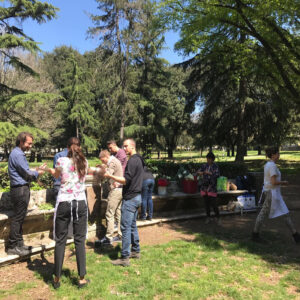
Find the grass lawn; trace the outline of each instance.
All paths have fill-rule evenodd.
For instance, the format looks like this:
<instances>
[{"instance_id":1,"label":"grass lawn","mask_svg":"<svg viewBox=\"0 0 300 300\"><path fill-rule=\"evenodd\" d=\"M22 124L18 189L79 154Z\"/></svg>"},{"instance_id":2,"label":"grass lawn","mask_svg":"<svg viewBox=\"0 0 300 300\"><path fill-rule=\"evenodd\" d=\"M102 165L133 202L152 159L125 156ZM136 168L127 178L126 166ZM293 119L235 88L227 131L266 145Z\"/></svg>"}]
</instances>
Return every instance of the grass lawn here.
<instances>
[{"instance_id":1,"label":"grass lawn","mask_svg":"<svg viewBox=\"0 0 300 300\"><path fill-rule=\"evenodd\" d=\"M203 233L197 233L193 241L177 240L160 245L142 247L142 258L138 260L131 260L131 266L126 268L111 265L109 260L117 257L118 247L105 253L99 253L89 250L87 257L87 263L88 277L92 281L88 288L78 290L76 286L77 273L65 267L61 288L55 291L51 288L53 293L50 299L93 299L245 299L299 299L300 293L300 273L299 266L300 258L287 255L287 247L296 247L292 245L285 245L276 238L275 234L269 233L268 239L273 240L266 245L257 245L248 240L235 241L235 237L228 233L214 236ZM27 290L39 287L38 283L22 282L7 290L0 290L0 298L19 296ZM51 286L51 271L46 272L36 272L35 277L42 285L42 280ZM75 255L71 258L75 262Z\"/></svg>"}]
</instances>

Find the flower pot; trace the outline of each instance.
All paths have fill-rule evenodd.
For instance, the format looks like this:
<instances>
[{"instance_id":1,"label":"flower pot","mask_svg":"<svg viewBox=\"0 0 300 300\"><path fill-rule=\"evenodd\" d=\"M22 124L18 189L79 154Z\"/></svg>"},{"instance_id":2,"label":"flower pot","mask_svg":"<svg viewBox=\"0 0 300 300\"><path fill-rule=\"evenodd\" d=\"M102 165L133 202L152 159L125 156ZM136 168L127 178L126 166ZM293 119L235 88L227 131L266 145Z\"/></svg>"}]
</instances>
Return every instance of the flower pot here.
<instances>
[{"instance_id":1,"label":"flower pot","mask_svg":"<svg viewBox=\"0 0 300 300\"><path fill-rule=\"evenodd\" d=\"M177 182L178 181L170 181L170 183L167 189L167 191L170 195L171 194L178 192L179 188Z\"/></svg>"},{"instance_id":2,"label":"flower pot","mask_svg":"<svg viewBox=\"0 0 300 300\"><path fill-rule=\"evenodd\" d=\"M184 179L182 183L183 183L183 189L184 193L193 194L197 192L198 185L197 181L193 180L186 180Z\"/></svg>"},{"instance_id":3,"label":"flower pot","mask_svg":"<svg viewBox=\"0 0 300 300\"><path fill-rule=\"evenodd\" d=\"M165 186L158 186L158 195L161 195L162 196L167 194L167 187Z\"/></svg>"}]
</instances>

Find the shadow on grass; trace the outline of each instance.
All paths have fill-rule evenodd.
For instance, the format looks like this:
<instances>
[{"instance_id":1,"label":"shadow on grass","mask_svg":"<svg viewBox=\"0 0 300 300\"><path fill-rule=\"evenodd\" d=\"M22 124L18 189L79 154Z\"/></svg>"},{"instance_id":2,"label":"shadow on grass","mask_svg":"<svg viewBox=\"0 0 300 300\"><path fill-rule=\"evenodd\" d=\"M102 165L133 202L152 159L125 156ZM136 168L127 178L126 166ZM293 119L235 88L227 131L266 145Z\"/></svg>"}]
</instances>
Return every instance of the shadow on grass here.
<instances>
[{"instance_id":1,"label":"shadow on grass","mask_svg":"<svg viewBox=\"0 0 300 300\"><path fill-rule=\"evenodd\" d=\"M95 243L88 241L87 244L87 246L93 249L94 249L94 253L103 255L107 256L111 259L113 260L118 258L118 254L121 250L121 248L120 244L118 244L114 247L113 245L103 245L96 247L95 248Z\"/></svg>"},{"instance_id":2,"label":"shadow on grass","mask_svg":"<svg viewBox=\"0 0 300 300\"><path fill-rule=\"evenodd\" d=\"M27 268L32 271L38 274L41 278L46 284L50 285L52 284L54 268L54 264L49 262L45 257L41 257L41 259L36 258L33 260L28 260L27 264ZM78 280L76 276L75 276L71 273L70 269L63 268L62 271L62 277L67 277L72 285L76 285L78 284Z\"/></svg>"},{"instance_id":3,"label":"shadow on grass","mask_svg":"<svg viewBox=\"0 0 300 300\"><path fill-rule=\"evenodd\" d=\"M261 235L266 241L263 243L256 243L251 240L251 234L253 227L253 220L250 221L244 218L244 222L239 222L237 227L234 221L240 217L236 216L232 219L232 224L228 226L228 221L226 223L226 227L214 225L204 225L204 221L201 219L187 221L177 222L174 229L188 234L192 234L197 237L191 242L204 246L206 251L217 251L225 248L233 254L236 252L245 251L245 252L258 255L267 262L277 264L300 264L300 245L295 243L291 234L287 235L280 230L276 230L272 227L269 231L262 231ZM282 228L286 224L281 220ZM229 217L223 218L227 221Z\"/></svg>"}]
</instances>

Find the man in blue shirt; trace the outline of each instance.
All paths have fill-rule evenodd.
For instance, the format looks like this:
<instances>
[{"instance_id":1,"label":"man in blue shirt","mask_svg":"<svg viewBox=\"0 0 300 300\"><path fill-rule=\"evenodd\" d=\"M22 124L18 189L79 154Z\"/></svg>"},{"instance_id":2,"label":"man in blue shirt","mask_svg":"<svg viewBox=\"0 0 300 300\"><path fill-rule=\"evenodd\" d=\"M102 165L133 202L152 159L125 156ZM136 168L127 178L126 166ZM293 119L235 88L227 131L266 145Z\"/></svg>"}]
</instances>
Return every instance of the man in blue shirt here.
<instances>
[{"instance_id":1,"label":"man in blue shirt","mask_svg":"<svg viewBox=\"0 0 300 300\"><path fill-rule=\"evenodd\" d=\"M41 170L33 171L29 169L29 166L24 152L30 150L33 144L33 135L27 132L21 132L18 136L16 142L16 146L12 151L9 157L8 166L8 170L10 178L10 195L12 203L13 203L14 215L11 220L10 233L8 242L7 253L11 255L26 255L30 253L31 247L24 245L22 230L22 226L26 215L30 197L30 182L36 180L38 176L44 172Z\"/></svg>"},{"instance_id":2,"label":"man in blue shirt","mask_svg":"<svg viewBox=\"0 0 300 300\"><path fill-rule=\"evenodd\" d=\"M67 146L64 150L55 154L53 162L53 168L55 169L57 161L60 157L67 157L68 152L71 146L74 144L78 146L80 146L80 140L76 137L72 137L68 139ZM61 179L60 177L58 178L53 178L54 183L54 187L55 197L57 198L58 193L60 188L61 183ZM69 239L73 238L73 226L72 222L70 222L68 228L68 235L67 235Z\"/></svg>"}]
</instances>

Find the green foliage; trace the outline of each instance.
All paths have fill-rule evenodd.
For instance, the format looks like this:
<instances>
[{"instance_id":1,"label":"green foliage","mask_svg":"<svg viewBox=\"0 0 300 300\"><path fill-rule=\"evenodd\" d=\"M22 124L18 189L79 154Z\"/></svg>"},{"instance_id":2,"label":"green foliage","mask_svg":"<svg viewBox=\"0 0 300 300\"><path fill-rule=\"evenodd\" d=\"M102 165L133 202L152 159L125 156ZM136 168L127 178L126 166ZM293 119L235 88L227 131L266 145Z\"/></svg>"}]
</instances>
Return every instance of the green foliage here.
<instances>
[{"instance_id":1,"label":"green foliage","mask_svg":"<svg viewBox=\"0 0 300 300\"><path fill-rule=\"evenodd\" d=\"M151 171L159 176L163 175L168 176L175 178L177 173L180 168L182 168L188 171L193 174L199 169L203 163L191 162L182 162L178 163L173 161L161 160L146 160L147 165ZM235 178L239 175L245 175L248 170L247 165L243 163L231 162L217 162L218 168L219 166L221 176L225 176L229 178Z\"/></svg>"},{"instance_id":2,"label":"green foliage","mask_svg":"<svg viewBox=\"0 0 300 300\"><path fill-rule=\"evenodd\" d=\"M16 132L18 132L16 126L15 126L9 122L0 122L0 145L4 145L5 144L11 146L15 143L16 136Z\"/></svg>"},{"instance_id":3,"label":"green foliage","mask_svg":"<svg viewBox=\"0 0 300 300\"><path fill-rule=\"evenodd\" d=\"M40 205L39 204L39 209L42 210L52 210L54 208L53 204L49 203L44 203Z\"/></svg>"},{"instance_id":4,"label":"green foliage","mask_svg":"<svg viewBox=\"0 0 300 300\"><path fill-rule=\"evenodd\" d=\"M41 175L38 178L38 183L42 188L43 189L48 189L53 187L53 178L49 173L45 173Z\"/></svg>"},{"instance_id":5,"label":"green foliage","mask_svg":"<svg viewBox=\"0 0 300 300\"><path fill-rule=\"evenodd\" d=\"M2 33L0 37L0 45L1 53L6 59L6 64L21 69L30 74L37 74L28 66L23 64L18 57L14 56L12 50L21 49L26 50L31 52L35 52L39 50L38 44L25 34L21 28L16 26L18 20L20 23L27 19L35 20L39 23L45 22L54 18L58 9L47 3L34 0L22 0L18 1L12 0L7 0L7 7L1 7L0 12L0 25ZM16 22L7 22L14 19Z\"/></svg>"},{"instance_id":6,"label":"green foliage","mask_svg":"<svg viewBox=\"0 0 300 300\"><path fill-rule=\"evenodd\" d=\"M10 181L8 171L8 166L5 167L1 168L0 169L0 190L3 192L8 192L10 189Z\"/></svg>"},{"instance_id":7,"label":"green foliage","mask_svg":"<svg viewBox=\"0 0 300 300\"><path fill-rule=\"evenodd\" d=\"M299 7L291 0L279 5L277 0L271 1L238 1L234 0L218 1L202 1L192 0L186 1L168 0L160 3L164 8L161 17L166 19L174 28L180 30L180 39L176 44L175 49L193 57L182 65L191 70L188 86L190 92L188 99L192 104L200 99L202 106L202 113L199 118L199 124L194 129L194 133L199 134L200 139L197 144L206 146L221 145L230 148L237 145L237 160L243 160L246 148L251 142L257 144L268 143L275 144L282 143L292 129L294 122L292 117L298 109L295 103L299 102L300 97L299 80L299 37L296 33L298 29L296 12Z\"/></svg>"}]
</instances>

